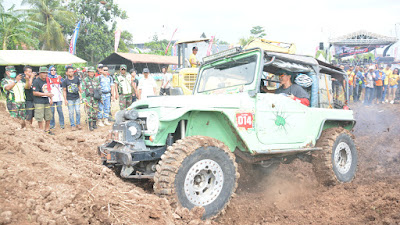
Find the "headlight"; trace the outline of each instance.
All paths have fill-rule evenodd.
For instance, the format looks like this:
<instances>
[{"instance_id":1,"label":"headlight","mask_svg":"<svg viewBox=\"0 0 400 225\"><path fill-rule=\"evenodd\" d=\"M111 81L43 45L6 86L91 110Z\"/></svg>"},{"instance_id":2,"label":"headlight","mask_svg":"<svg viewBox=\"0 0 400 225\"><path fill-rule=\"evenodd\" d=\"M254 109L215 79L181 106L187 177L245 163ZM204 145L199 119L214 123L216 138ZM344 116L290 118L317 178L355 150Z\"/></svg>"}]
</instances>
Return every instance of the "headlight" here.
<instances>
[{"instance_id":1,"label":"headlight","mask_svg":"<svg viewBox=\"0 0 400 225\"><path fill-rule=\"evenodd\" d=\"M151 134L153 134L157 133L159 124L159 120L157 114L153 113L150 113L146 119L147 132Z\"/></svg>"},{"instance_id":2,"label":"headlight","mask_svg":"<svg viewBox=\"0 0 400 225\"><path fill-rule=\"evenodd\" d=\"M158 130L159 126L159 118L157 113L153 111L145 111L143 112L139 112L139 118L146 118L146 131L143 131L147 134L156 134Z\"/></svg>"}]
</instances>

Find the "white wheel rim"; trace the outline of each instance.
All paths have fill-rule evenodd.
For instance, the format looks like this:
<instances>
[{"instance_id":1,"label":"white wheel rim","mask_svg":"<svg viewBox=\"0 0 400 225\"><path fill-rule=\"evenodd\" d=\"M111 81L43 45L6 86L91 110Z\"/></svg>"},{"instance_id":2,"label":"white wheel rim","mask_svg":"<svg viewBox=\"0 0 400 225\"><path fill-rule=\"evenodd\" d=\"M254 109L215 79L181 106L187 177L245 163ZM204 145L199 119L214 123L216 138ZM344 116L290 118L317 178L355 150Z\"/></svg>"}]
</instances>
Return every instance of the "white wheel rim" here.
<instances>
[{"instance_id":1,"label":"white wheel rim","mask_svg":"<svg viewBox=\"0 0 400 225\"><path fill-rule=\"evenodd\" d=\"M189 170L186 176L184 184L185 193L188 200L193 204L197 206L204 206L209 204L213 202L219 195L223 187L223 183L224 179L223 172L221 168L218 163L212 160L208 159L204 159L194 164Z\"/></svg>"},{"instance_id":2,"label":"white wheel rim","mask_svg":"<svg viewBox=\"0 0 400 225\"><path fill-rule=\"evenodd\" d=\"M344 142L340 142L337 146L335 151L334 160L335 165L339 173L344 174L346 174L350 169L352 162L352 156L350 148L348 144Z\"/></svg>"}]
</instances>

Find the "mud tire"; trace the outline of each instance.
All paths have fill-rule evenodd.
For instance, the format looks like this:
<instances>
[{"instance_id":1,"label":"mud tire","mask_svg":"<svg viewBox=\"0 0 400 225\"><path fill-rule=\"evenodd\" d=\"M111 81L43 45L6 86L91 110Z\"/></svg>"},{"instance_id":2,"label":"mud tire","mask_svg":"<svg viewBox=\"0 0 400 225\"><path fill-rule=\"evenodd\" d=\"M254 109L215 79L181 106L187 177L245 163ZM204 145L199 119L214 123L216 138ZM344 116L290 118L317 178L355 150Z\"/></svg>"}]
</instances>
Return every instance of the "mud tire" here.
<instances>
[{"instance_id":1,"label":"mud tire","mask_svg":"<svg viewBox=\"0 0 400 225\"><path fill-rule=\"evenodd\" d=\"M191 136L178 141L168 148L157 165L154 180L154 190L157 195L167 198L172 207L176 207L180 206L191 209L197 206L204 207L205 211L201 219L211 219L216 217L220 214L224 212L234 194L237 187L239 176L234 154L220 141L209 137L199 136ZM219 194L210 201L212 202L202 205L196 205L188 198L187 189L185 191L185 181L192 180L188 178L196 165L199 161L213 161L218 165L219 169L216 176L222 173L223 175L216 178L215 180L222 179L223 181ZM214 189L210 187L211 193L215 193Z\"/></svg>"},{"instance_id":2,"label":"mud tire","mask_svg":"<svg viewBox=\"0 0 400 225\"><path fill-rule=\"evenodd\" d=\"M325 186L333 186L342 183L346 183L352 181L355 176L357 168L358 159L356 146L354 142L354 137L347 129L337 127L335 128L330 128L323 131L320 138L317 142L316 147L320 147L324 150L315 152L312 155L313 170L318 181ZM345 163L345 165L339 163L340 158Z\"/></svg>"}]
</instances>

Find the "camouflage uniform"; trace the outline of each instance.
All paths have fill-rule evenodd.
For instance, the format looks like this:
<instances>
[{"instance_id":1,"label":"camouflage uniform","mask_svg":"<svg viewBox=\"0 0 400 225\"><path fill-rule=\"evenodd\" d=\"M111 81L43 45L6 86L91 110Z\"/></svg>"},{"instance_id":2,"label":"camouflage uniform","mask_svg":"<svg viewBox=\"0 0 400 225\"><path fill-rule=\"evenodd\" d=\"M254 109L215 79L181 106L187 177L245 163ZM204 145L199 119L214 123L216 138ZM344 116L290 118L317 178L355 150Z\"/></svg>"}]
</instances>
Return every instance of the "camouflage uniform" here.
<instances>
[{"instance_id":1,"label":"camouflage uniform","mask_svg":"<svg viewBox=\"0 0 400 225\"><path fill-rule=\"evenodd\" d=\"M4 91L6 95L6 99L7 107L9 111L11 117L18 118L24 120L25 120L26 116L25 103L25 97L24 88L25 84L21 79L14 87L14 88L8 91L5 90L5 87L12 82L16 81L12 78L6 77L1 80L1 86ZM19 99L17 103L15 96L14 90L18 89L16 90L21 89L23 90L19 90L23 96L19 97L23 99ZM14 67L6 67L7 72L8 71L15 71Z\"/></svg>"},{"instance_id":2,"label":"camouflage uniform","mask_svg":"<svg viewBox=\"0 0 400 225\"><path fill-rule=\"evenodd\" d=\"M119 100L120 110L122 110L128 108L132 103L132 94L134 91L134 89L132 85L132 78L130 74L129 73L125 73L125 75L121 74L116 75L115 79L115 83L118 84L118 88ZM128 86L129 86L124 89L123 85Z\"/></svg>"},{"instance_id":3,"label":"camouflage uniform","mask_svg":"<svg viewBox=\"0 0 400 225\"><path fill-rule=\"evenodd\" d=\"M92 78L88 77L84 78L82 84L82 91L83 89L82 97L85 103L86 102L87 102L89 106L85 105L86 110L87 114L88 122L95 122L97 119L97 114L99 110L99 100L94 99L94 89L100 88L100 81L98 77L94 77Z\"/></svg>"}]
</instances>

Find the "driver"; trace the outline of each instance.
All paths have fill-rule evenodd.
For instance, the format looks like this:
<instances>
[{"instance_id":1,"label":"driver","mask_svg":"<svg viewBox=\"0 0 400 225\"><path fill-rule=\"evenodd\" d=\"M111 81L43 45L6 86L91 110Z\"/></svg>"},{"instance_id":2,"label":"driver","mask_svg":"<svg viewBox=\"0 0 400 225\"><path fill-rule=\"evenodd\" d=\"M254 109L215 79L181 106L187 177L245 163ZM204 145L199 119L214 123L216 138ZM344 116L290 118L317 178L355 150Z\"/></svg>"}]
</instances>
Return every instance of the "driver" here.
<instances>
[{"instance_id":1,"label":"driver","mask_svg":"<svg viewBox=\"0 0 400 225\"><path fill-rule=\"evenodd\" d=\"M308 93L300 86L291 82L291 75L285 72L281 72L279 78L281 85L275 92L275 94L284 94L288 96L290 98L307 106L311 105L310 104L309 99L310 98Z\"/></svg>"}]
</instances>

